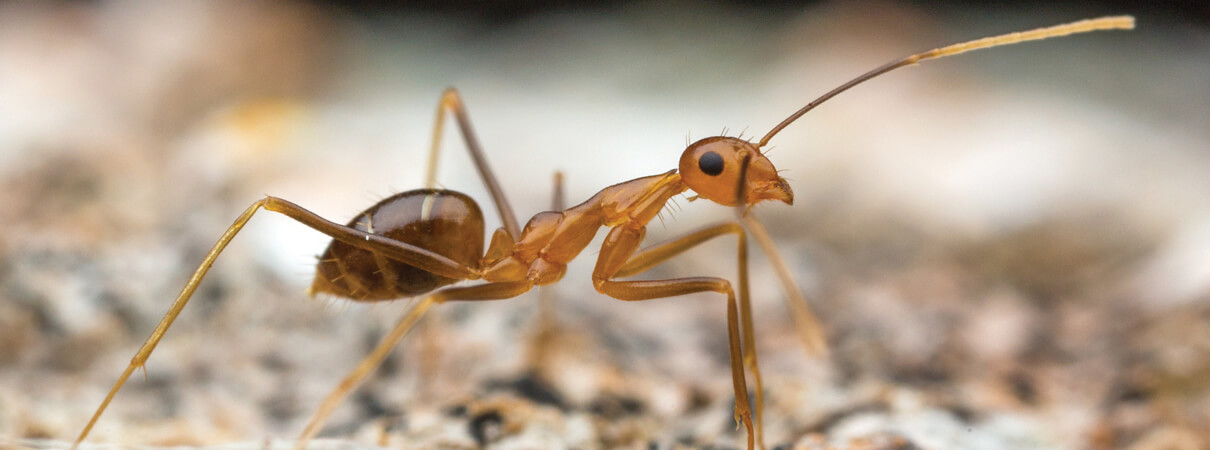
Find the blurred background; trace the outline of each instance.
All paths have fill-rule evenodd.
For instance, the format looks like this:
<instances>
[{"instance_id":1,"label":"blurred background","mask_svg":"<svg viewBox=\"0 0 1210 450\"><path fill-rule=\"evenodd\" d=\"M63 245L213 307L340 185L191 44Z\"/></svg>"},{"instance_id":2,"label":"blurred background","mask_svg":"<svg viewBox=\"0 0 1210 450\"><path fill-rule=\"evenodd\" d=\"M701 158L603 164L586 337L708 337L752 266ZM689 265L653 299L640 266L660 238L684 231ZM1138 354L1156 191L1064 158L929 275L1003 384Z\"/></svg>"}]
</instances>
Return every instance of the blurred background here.
<instances>
[{"instance_id":1,"label":"blurred background","mask_svg":"<svg viewBox=\"0 0 1210 450\"><path fill-rule=\"evenodd\" d=\"M445 87L457 86L505 191L523 219L549 207L552 173L562 170L573 205L611 184L673 169L686 142L721 133L756 138L817 95L891 59L955 42L1104 15L1135 14L1138 27L982 51L895 71L833 99L775 137L770 157L796 191L796 204L757 207L830 338L831 356L810 358L797 340L775 277L756 249L752 261L756 335L767 395L766 442L780 448L1203 448L1210 443L1210 9L1202 2L1017 2L984 8L954 2L656 3L474 2L160 2L0 3L0 446L59 446L73 439L213 242L245 207L266 194L286 198L340 223L384 197L422 185L435 105ZM557 305L557 337L536 340L537 292L507 302L441 306L333 416L322 436L332 446L578 448L743 446L733 422L723 303L709 295L625 304L596 294L589 279L599 238L547 294ZM296 436L319 402L407 309L408 301L366 305L305 295L326 237L279 215L264 212L235 239L147 364L118 395L89 440L130 445L267 444ZM734 243L722 238L656 268L647 277L712 275L734 278ZM491 228L500 224L455 132L448 130L438 181L479 199ZM652 243L732 216L728 208L680 199L647 232Z\"/></svg>"}]
</instances>

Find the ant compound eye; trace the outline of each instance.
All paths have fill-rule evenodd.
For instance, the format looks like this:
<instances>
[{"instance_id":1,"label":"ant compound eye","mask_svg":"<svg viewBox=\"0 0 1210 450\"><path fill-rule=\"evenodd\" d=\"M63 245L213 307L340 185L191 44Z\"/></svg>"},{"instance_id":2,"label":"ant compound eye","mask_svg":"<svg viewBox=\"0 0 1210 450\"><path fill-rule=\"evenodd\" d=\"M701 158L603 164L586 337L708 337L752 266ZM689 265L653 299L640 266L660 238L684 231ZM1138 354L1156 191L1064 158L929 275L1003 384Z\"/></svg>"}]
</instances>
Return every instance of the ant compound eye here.
<instances>
[{"instance_id":1,"label":"ant compound eye","mask_svg":"<svg viewBox=\"0 0 1210 450\"><path fill-rule=\"evenodd\" d=\"M723 158L718 153L711 151L704 153L700 158L698 165L700 170L707 175L716 176L723 172L724 166Z\"/></svg>"}]
</instances>

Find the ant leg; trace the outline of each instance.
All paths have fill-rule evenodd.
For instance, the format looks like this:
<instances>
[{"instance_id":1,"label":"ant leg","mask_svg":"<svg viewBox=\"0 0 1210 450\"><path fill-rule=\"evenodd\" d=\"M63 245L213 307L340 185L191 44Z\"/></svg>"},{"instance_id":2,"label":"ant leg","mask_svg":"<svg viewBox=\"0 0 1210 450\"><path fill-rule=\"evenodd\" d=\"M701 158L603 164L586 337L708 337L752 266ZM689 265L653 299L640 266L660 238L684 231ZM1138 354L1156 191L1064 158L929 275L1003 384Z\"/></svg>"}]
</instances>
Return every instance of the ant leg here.
<instances>
[{"instance_id":1,"label":"ant leg","mask_svg":"<svg viewBox=\"0 0 1210 450\"><path fill-rule=\"evenodd\" d=\"M352 228L330 221L287 200L269 196L253 204L244 214L250 216L258 207L280 213L333 238L356 248L378 253L387 258L395 260L432 273L450 278L471 280L480 278L480 274L477 268L469 267L430 250ZM233 227L236 231L244 224L238 221Z\"/></svg>"},{"instance_id":2,"label":"ant leg","mask_svg":"<svg viewBox=\"0 0 1210 450\"><path fill-rule=\"evenodd\" d=\"M445 90L437 108L432 137L425 186L432 189L436 183L437 164L444 127L445 111L449 111L454 115L469 152L482 180L489 191L500 216L505 229L515 242L519 238L521 229L514 213L483 154L482 148L476 137L464 104L457 90L451 87Z\"/></svg>"},{"instance_id":3,"label":"ant leg","mask_svg":"<svg viewBox=\"0 0 1210 450\"><path fill-rule=\"evenodd\" d=\"M539 374L549 374L549 362L552 346L557 342L556 335L558 331L555 306L554 285L547 285L539 287L539 310L537 322L537 331L530 342L529 349L530 354L528 358L531 366ZM563 182L564 177L562 172L556 171L553 176L553 182L551 211L561 211L565 209L565 199Z\"/></svg>"},{"instance_id":4,"label":"ant leg","mask_svg":"<svg viewBox=\"0 0 1210 450\"><path fill-rule=\"evenodd\" d=\"M795 323L795 327L808 353L817 357L826 357L828 353L828 348L823 328L816 316L810 310L800 288L795 281L774 242L762 224L755 215L750 213L742 219L746 228L760 246L776 272L783 286L783 290L786 295L785 302Z\"/></svg>"},{"instance_id":5,"label":"ant leg","mask_svg":"<svg viewBox=\"0 0 1210 450\"><path fill-rule=\"evenodd\" d=\"M817 318L810 310L798 286L768 233L754 214L750 213L742 218L745 227L761 247L777 273L786 295L786 304L790 311L800 338L808 352L816 356L826 356L828 351L823 329ZM703 229L674 240L659 244L649 249L637 252L622 267L615 276L626 277L642 272L702 242L725 233L742 234L741 229L724 224ZM746 259L741 252L740 297L741 319L744 325L745 344L755 341L749 336L752 329L750 307L747 300L746 283ZM746 361L753 372L757 392L756 401L758 441L762 432L763 398L755 348L745 345L745 356L751 356Z\"/></svg>"},{"instance_id":6,"label":"ant leg","mask_svg":"<svg viewBox=\"0 0 1210 450\"><path fill-rule=\"evenodd\" d=\"M74 448L84 440L116 394L136 369L142 367L161 339L186 305L204 277L219 255L258 210L262 208L283 214L305 225L355 247L376 252L385 256L446 277L476 280L479 276L477 269L468 267L426 249L343 226L327 220L291 202L273 197L267 197L254 203L245 210L221 236L199 265L159 324L137 352L75 441Z\"/></svg>"},{"instance_id":7,"label":"ant leg","mask_svg":"<svg viewBox=\"0 0 1210 450\"><path fill-rule=\"evenodd\" d=\"M425 181L425 187L430 189L436 186L437 169L445 127L447 111L453 115L471 158L485 186L491 195L509 242L516 242L520 236L520 228L516 216L507 199L486 158L472 126L464 103L458 91L451 86L443 92L436 109ZM429 356L421 358L423 367L421 380L435 380L440 358L436 357L440 350L439 331L442 325L442 320L421 323L418 338L421 354ZM493 244L497 243L497 238L502 236L493 236ZM426 388L421 392L429 392Z\"/></svg>"},{"instance_id":8,"label":"ant leg","mask_svg":"<svg viewBox=\"0 0 1210 450\"><path fill-rule=\"evenodd\" d=\"M367 376L375 370L431 306L449 301L479 301L509 299L520 295L532 289L532 283L528 281L489 283L472 286L447 288L428 295L407 312L397 324L380 342L371 353L360 362L325 399L309 421L295 446L299 448L305 447L308 441L316 436L331 413L349 393L362 383Z\"/></svg>"},{"instance_id":9,"label":"ant leg","mask_svg":"<svg viewBox=\"0 0 1210 450\"><path fill-rule=\"evenodd\" d=\"M752 356L750 368L756 369L755 348L752 337L750 312L746 312L744 345L741 345L741 321L734 292L727 280L711 277L700 277L637 281L615 281L614 278L639 273L710 238L729 233L737 234L740 290L745 305L747 297L747 247L743 228L735 223L726 223L706 228L642 252L636 252L646 230L642 228L637 229L620 226L613 228L605 239L593 275L594 285L598 291L620 300L635 301L662 298L700 292L717 292L727 295L728 334L735 403L735 420L747 428L747 449L753 450L758 436L762 439L760 448L764 448L762 431L759 424L754 431L751 406L748 401L744 367L749 361L743 354L750 352ZM763 407L763 397L759 383L759 370L753 370L756 382L758 408Z\"/></svg>"},{"instance_id":10,"label":"ant leg","mask_svg":"<svg viewBox=\"0 0 1210 450\"><path fill-rule=\"evenodd\" d=\"M752 373L755 390L755 420L756 440L761 448L765 448L763 436L763 386L756 349L750 299L747 247L746 236L743 228L737 223L724 223L706 227L677 238L658 244L648 249L637 251L623 265L613 277L622 278L643 272L656 265L706 241L725 234L735 234L738 246L737 257L739 293L739 308L745 366Z\"/></svg>"}]
</instances>

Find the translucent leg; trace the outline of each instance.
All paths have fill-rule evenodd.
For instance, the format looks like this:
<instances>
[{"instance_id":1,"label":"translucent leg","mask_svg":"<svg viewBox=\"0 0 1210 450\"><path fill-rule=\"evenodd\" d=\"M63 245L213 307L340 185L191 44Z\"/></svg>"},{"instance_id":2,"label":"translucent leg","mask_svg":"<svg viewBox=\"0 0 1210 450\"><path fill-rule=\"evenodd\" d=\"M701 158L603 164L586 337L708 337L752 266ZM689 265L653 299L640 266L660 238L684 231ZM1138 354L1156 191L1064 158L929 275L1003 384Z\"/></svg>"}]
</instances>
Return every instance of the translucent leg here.
<instances>
[{"instance_id":1,"label":"translucent leg","mask_svg":"<svg viewBox=\"0 0 1210 450\"><path fill-rule=\"evenodd\" d=\"M518 296L530 289L532 285L528 281L482 284L474 286L449 288L435 292L425 297L406 313L397 324L380 342L371 353L362 360L325 399L309 421L296 443L296 448L304 448L308 442L318 434L326 420L344 398L363 382L383 361L432 305L449 301L478 301L506 299Z\"/></svg>"},{"instance_id":2,"label":"translucent leg","mask_svg":"<svg viewBox=\"0 0 1210 450\"><path fill-rule=\"evenodd\" d=\"M186 305L213 264L224 249L260 208L278 212L331 237L356 247L371 250L429 271L452 278L478 279L478 271L423 248L373 235L329 221L293 203L274 197L266 197L248 207L221 236L199 265L159 324L137 352L76 439L73 448L79 445L87 436L116 394L136 369L144 366L150 355Z\"/></svg>"}]
</instances>

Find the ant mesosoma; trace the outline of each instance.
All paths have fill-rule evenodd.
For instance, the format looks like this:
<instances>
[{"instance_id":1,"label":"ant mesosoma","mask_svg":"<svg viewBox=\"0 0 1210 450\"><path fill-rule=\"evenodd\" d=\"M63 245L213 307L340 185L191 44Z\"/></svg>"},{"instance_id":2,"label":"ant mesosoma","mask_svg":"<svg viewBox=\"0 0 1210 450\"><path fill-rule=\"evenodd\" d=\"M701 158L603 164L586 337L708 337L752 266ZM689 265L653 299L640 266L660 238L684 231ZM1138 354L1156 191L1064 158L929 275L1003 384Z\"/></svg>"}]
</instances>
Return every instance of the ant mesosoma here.
<instances>
[{"instance_id":1,"label":"ant mesosoma","mask_svg":"<svg viewBox=\"0 0 1210 450\"><path fill-rule=\"evenodd\" d=\"M431 306L449 301L482 301L514 298L536 287L558 282L565 273L567 263L584 250L601 228L609 228L591 277L597 291L620 300L639 301L712 291L726 296L729 349L735 398L734 419L746 428L748 450L763 442L762 421L763 394L756 356L748 286L746 227L769 254L787 290L798 331L809 350L824 352L823 332L806 307L760 223L745 212L766 199L792 204L793 191L761 151L777 133L818 105L849 88L894 69L971 50L1098 30L1134 28L1134 18L1120 15L984 38L930 50L888 63L835 88L793 113L756 142L721 135L698 140L684 149L677 169L608 186L586 201L568 209L538 213L522 229L482 153L459 94L451 88L443 94L437 110L425 188L392 195L358 215L345 226L331 222L287 200L269 196L249 206L223 234L198 267L158 326L144 343L74 442L78 447L135 368L142 367L221 252L260 208L281 213L334 239L320 258L310 294L324 293L363 302L384 301L424 295L321 404L296 443L301 447L317 434L334 408L369 375ZM452 112L476 167L489 191L503 223L485 246L484 216L475 201L460 192L433 188L438 151L446 114ZM637 281L621 280L642 272L705 241L730 233L738 239L738 298L729 281L711 276ZM671 198L690 190L700 197L737 209L738 221L712 225L646 249L640 249L646 226ZM748 399L745 368L752 373L755 386L756 422ZM485 280L485 284L445 287L464 280Z\"/></svg>"}]
</instances>

